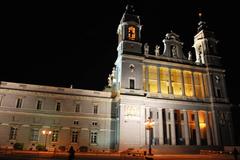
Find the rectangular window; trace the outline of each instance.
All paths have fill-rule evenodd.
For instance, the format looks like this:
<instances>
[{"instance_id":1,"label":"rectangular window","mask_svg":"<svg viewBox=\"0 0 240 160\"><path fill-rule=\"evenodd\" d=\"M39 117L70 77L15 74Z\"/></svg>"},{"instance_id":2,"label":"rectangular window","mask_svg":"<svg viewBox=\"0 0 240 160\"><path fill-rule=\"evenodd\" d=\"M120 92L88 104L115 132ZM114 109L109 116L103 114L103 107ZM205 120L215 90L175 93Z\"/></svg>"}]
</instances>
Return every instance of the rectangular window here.
<instances>
[{"instance_id":1,"label":"rectangular window","mask_svg":"<svg viewBox=\"0 0 240 160\"><path fill-rule=\"evenodd\" d=\"M95 131L91 131L90 143L93 144L97 144L97 132Z\"/></svg>"},{"instance_id":2,"label":"rectangular window","mask_svg":"<svg viewBox=\"0 0 240 160\"><path fill-rule=\"evenodd\" d=\"M78 141L78 131L72 131L72 143L77 143Z\"/></svg>"},{"instance_id":3,"label":"rectangular window","mask_svg":"<svg viewBox=\"0 0 240 160\"><path fill-rule=\"evenodd\" d=\"M196 72L194 73L194 77L195 91L196 97L200 98L204 98L204 90L202 73Z\"/></svg>"},{"instance_id":4,"label":"rectangular window","mask_svg":"<svg viewBox=\"0 0 240 160\"><path fill-rule=\"evenodd\" d=\"M39 129L35 128L32 129L32 133L31 140L34 141L38 141L39 135Z\"/></svg>"},{"instance_id":5,"label":"rectangular window","mask_svg":"<svg viewBox=\"0 0 240 160\"><path fill-rule=\"evenodd\" d=\"M92 124L92 126L97 126L99 124L95 121L93 121Z\"/></svg>"},{"instance_id":6,"label":"rectangular window","mask_svg":"<svg viewBox=\"0 0 240 160\"><path fill-rule=\"evenodd\" d=\"M134 89L135 87L135 83L134 79L130 79L130 89Z\"/></svg>"},{"instance_id":7,"label":"rectangular window","mask_svg":"<svg viewBox=\"0 0 240 160\"><path fill-rule=\"evenodd\" d=\"M61 109L61 103L59 102L57 102L56 111L60 111Z\"/></svg>"},{"instance_id":8,"label":"rectangular window","mask_svg":"<svg viewBox=\"0 0 240 160\"><path fill-rule=\"evenodd\" d=\"M75 112L80 112L80 104L76 104L75 108Z\"/></svg>"},{"instance_id":9,"label":"rectangular window","mask_svg":"<svg viewBox=\"0 0 240 160\"><path fill-rule=\"evenodd\" d=\"M191 120L194 121L195 119L195 115L193 113L191 116Z\"/></svg>"},{"instance_id":10,"label":"rectangular window","mask_svg":"<svg viewBox=\"0 0 240 160\"><path fill-rule=\"evenodd\" d=\"M222 98L221 90L218 88L217 89L217 98Z\"/></svg>"},{"instance_id":11,"label":"rectangular window","mask_svg":"<svg viewBox=\"0 0 240 160\"><path fill-rule=\"evenodd\" d=\"M58 137L59 131L57 130L53 130L52 135L52 142L57 142L58 141Z\"/></svg>"},{"instance_id":12,"label":"rectangular window","mask_svg":"<svg viewBox=\"0 0 240 160\"><path fill-rule=\"evenodd\" d=\"M182 94L182 82L181 71L177 69L171 69L171 76L172 86L173 94L176 95L181 96Z\"/></svg>"},{"instance_id":13,"label":"rectangular window","mask_svg":"<svg viewBox=\"0 0 240 160\"><path fill-rule=\"evenodd\" d=\"M10 128L9 140L16 140L17 132L17 128L13 127Z\"/></svg>"},{"instance_id":14,"label":"rectangular window","mask_svg":"<svg viewBox=\"0 0 240 160\"><path fill-rule=\"evenodd\" d=\"M17 101L16 108L21 108L22 106L22 98L18 98Z\"/></svg>"},{"instance_id":15,"label":"rectangular window","mask_svg":"<svg viewBox=\"0 0 240 160\"><path fill-rule=\"evenodd\" d=\"M160 78L161 92L163 94L168 94L169 92L169 84L170 86L169 81L169 69L165 67L160 67Z\"/></svg>"},{"instance_id":16,"label":"rectangular window","mask_svg":"<svg viewBox=\"0 0 240 160\"><path fill-rule=\"evenodd\" d=\"M74 125L78 125L79 123L79 121L78 120L74 120Z\"/></svg>"},{"instance_id":17,"label":"rectangular window","mask_svg":"<svg viewBox=\"0 0 240 160\"><path fill-rule=\"evenodd\" d=\"M157 112L157 119L159 119L159 112Z\"/></svg>"},{"instance_id":18,"label":"rectangular window","mask_svg":"<svg viewBox=\"0 0 240 160\"><path fill-rule=\"evenodd\" d=\"M209 97L209 93L208 84L207 76L205 73L203 76L204 83L205 95L207 97Z\"/></svg>"},{"instance_id":19,"label":"rectangular window","mask_svg":"<svg viewBox=\"0 0 240 160\"><path fill-rule=\"evenodd\" d=\"M98 105L96 103L93 108L93 113L96 114L98 113Z\"/></svg>"},{"instance_id":20,"label":"rectangular window","mask_svg":"<svg viewBox=\"0 0 240 160\"><path fill-rule=\"evenodd\" d=\"M188 71L183 71L184 79L185 93L186 96L191 97L193 96L193 87L192 80L193 82L192 76L192 72Z\"/></svg>"},{"instance_id":21,"label":"rectangular window","mask_svg":"<svg viewBox=\"0 0 240 160\"><path fill-rule=\"evenodd\" d=\"M157 81L158 80L157 77L157 67L155 66L149 66L148 75L149 80L148 81L148 85L149 91L153 93L157 93L158 92L158 88Z\"/></svg>"},{"instance_id":22,"label":"rectangular window","mask_svg":"<svg viewBox=\"0 0 240 160\"><path fill-rule=\"evenodd\" d=\"M41 110L42 108L42 100L38 100L37 103L37 110Z\"/></svg>"},{"instance_id":23,"label":"rectangular window","mask_svg":"<svg viewBox=\"0 0 240 160\"><path fill-rule=\"evenodd\" d=\"M154 112L150 111L150 118L153 118L153 113Z\"/></svg>"}]
</instances>

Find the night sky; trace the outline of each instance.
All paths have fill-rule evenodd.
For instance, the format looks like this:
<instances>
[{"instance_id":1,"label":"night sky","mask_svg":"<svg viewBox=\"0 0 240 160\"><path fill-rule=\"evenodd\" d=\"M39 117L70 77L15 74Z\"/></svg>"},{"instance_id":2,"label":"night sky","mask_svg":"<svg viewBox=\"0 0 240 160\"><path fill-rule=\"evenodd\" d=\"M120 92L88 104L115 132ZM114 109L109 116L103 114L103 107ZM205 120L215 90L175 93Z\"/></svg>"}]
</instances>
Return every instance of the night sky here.
<instances>
[{"instance_id":1,"label":"night sky","mask_svg":"<svg viewBox=\"0 0 240 160\"><path fill-rule=\"evenodd\" d=\"M36 3L14 3L3 5L4 11L1 17L1 47L0 80L3 81L68 87L72 84L74 88L97 90L102 90L107 84L107 79L108 75L111 71L117 56L117 35L116 33L118 25L126 6L126 1L114 0L110 2L108 1L80 1L76 3ZM130 2L135 5L136 13L141 16L141 22L143 26L142 35L142 43L148 42L152 49L157 43L163 48L162 41L166 33L172 31L180 35L181 42L184 42L184 52L186 53L190 50L193 43L193 37L197 32L198 12L203 12L203 19L207 21L209 30L214 31L217 39L219 40L219 49L220 53L223 58L223 62L227 72L227 84L230 100L234 103L240 103L236 94L239 88L240 79L237 74L239 66L239 60L237 57L239 53L237 37L239 26L236 25L238 19L237 15L236 4L226 4L223 2L204 0L181 1L177 0L173 1L146 0L142 1Z\"/></svg>"}]
</instances>

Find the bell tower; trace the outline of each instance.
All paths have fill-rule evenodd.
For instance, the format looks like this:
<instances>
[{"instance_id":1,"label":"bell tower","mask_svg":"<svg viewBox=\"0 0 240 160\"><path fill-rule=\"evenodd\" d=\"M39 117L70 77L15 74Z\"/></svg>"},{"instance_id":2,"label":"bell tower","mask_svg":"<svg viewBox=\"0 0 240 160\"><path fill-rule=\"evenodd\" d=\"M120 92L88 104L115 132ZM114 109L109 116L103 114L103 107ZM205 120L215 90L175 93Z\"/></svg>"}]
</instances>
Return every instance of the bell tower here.
<instances>
[{"instance_id":1,"label":"bell tower","mask_svg":"<svg viewBox=\"0 0 240 160\"><path fill-rule=\"evenodd\" d=\"M221 67L221 58L218 54L217 49L217 45L218 41L215 38L214 33L208 30L206 22L201 20L202 13L199 13L200 21L198 24L198 32L194 37L194 44L193 46L195 50L196 61L194 62L198 65L203 65L210 66Z\"/></svg>"},{"instance_id":2,"label":"bell tower","mask_svg":"<svg viewBox=\"0 0 240 160\"><path fill-rule=\"evenodd\" d=\"M141 29L142 27L140 23L140 18L139 16L135 14L135 11L133 5L127 5L124 13L120 21L120 23L117 30L118 38L118 45L117 49L118 55L117 59L115 63L116 67L116 89L121 91L119 92L124 93L131 93L136 94L136 92L143 89L142 78L142 61L144 57L143 53L142 52L141 33Z\"/></svg>"},{"instance_id":3,"label":"bell tower","mask_svg":"<svg viewBox=\"0 0 240 160\"><path fill-rule=\"evenodd\" d=\"M125 13L123 15L117 30L118 38L118 54L140 54L142 53L141 49L142 45L141 40L141 32L140 17L136 15L135 16L135 11L133 5L128 5L127 4Z\"/></svg>"},{"instance_id":4,"label":"bell tower","mask_svg":"<svg viewBox=\"0 0 240 160\"><path fill-rule=\"evenodd\" d=\"M203 66L206 70L207 80L207 86L209 86L209 101L211 105L211 109L213 122L213 126L214 140L213 138L214 145L228 145L233 143L232 137L228 138L227 137L232 133L230 123L225 123L225 121L231 122L230 112L229 101L227 93L225 78L225 70L221 63L221 58L217 50L217 46L218 42L215 38L214 33L208 30L206 22L202 21L201 18L202 14L200 13L200 21L198 24L198 33L194 37L194 44L193 46L195 50L196 59L195 64ZM221 138L225 136L226 138Z\"/></svg>"}]
</instances>

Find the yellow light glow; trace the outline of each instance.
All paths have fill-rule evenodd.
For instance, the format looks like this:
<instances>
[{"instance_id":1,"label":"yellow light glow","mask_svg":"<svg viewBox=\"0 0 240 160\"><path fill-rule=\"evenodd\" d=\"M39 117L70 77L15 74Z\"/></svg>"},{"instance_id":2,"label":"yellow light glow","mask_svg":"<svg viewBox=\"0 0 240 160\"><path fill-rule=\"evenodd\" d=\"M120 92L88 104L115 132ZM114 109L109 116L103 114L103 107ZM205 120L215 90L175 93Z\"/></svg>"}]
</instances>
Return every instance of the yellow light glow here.
<instances>
[{"instance_id":1,"label":"yellow light glow","mask_svg":"<svg viewBox=\"0 0 240 160\"><path fill-rule=\"evenodd\" d=\"M200 129L202 129L206 127L206 123L200 123L199 126L200 124Z\"/></svg>"},{"instance_id":2,"label":"yellow light glow","mask_svg":"<svg viewBox=\"0 0 240 160\"><path fill-rule=\"evenodd\" d=\"M44 130L42 132L43 135L48 135L52 134L52 131L48 131Z\"/></svg>"},{"instance_id":3,"label":"yellow light glow","mask_svg":"<svg viewBox=\"0 0 240 160\"><path fill-rule=\"evenodd\" d=\"M202 74L197 72L196 72L194 74L194 81L195 87L196 97L201 98L205 97L204 96L204 90L203 85Z\"/></svg>"},{"instance_id":4,"label":"yellow light glow","mask_svg":"<svg viewBox=\"0 0 240 160\"><path fill-rule=\"evenodd\" d=\"M135 27L131 26L128 28L128 36L129 40L135 40L136 38L136 31Z\"/></svg>"},{"instance_id":5,"label":"yellow light glow","mask_svg":"<svg viewBox=\"0 0 240 160\"><path fill-rule=\"evenodd\" d=\"M157 67L155 66L149 66L149 91L155 93L159 92L158 91L157 80Z\"/></svg>"},{"instance_id":6,"label":"yellow light glow","mask_svg":"<svg viewBox=\"0 0 240 160\"><path fill-rule=\"evenodd\" d=\"M192 81L192 76L190 71L184 71L183 73L184 77L184 81L185 91L185 95L191 97L193 96L193 92Z\"/></svg>"},{"instance_id":7,"label":"yellow light glow","mask_svg":"<svg viewBox=\"0 0 240 160\"><path fill-rule=\"evenodd\" d=\"M154 122L155 121L151 121L153 120L149 118L144 124L145 124L146 129L150 129L153 128Z\"/></svg>"},{"instance_id":8,"label":"yellow light glow","mask_svg":"<svg viewBox=\"0 0 240 160\"><path fill-rule=\"evenodd\" d=\"M149 66L149 79L153 80L157 80L157 67L155 66Z\"/></svg>"},{"instance_id":9,"label":"yellow light glow","mask_svg":"<svg viewBox=\"0 0 240 160\"><path fill-rule=\"evenodd\" d=\"M160 77L161 91L162 94L168 94L169 92L169 69L165 67L160 67Z\"/></svg>"},{"instance_id":10,"label":"yellow light glow","mask_svg":"<svg viewBox=\"0 0 240 160\"><path fill-rule=\"evenodd\" d=\"M157 81L155 80L149 80L149 91L153 93L157 93L158 92Z\"/></svg>"},{"instance_id":11,"label":"yellow light glow","mask_svg":"<svg viewBox=\"0 0 240 160\"><path fill-rule=\"evenodd\" d=\"M182 95L182 85L181 78L181 74L180 70L175 69L171 69L171 78L172 82L173 94L176 95Z\"/></svg>"}]
</instances>

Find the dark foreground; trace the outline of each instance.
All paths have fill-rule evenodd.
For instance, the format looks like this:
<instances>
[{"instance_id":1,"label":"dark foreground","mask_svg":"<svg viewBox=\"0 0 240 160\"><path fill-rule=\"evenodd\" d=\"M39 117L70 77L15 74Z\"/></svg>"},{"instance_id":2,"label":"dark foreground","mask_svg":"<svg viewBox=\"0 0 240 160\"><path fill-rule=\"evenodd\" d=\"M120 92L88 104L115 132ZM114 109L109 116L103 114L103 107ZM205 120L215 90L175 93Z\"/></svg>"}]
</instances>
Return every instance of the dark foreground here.
<instances>
[{"instance_id":1,"label":"dark foreground","mask_svg":"<svg viewBox=\"0 0 240 160\"><path fill-rule=\"evenodd\" d=\"M110 154L108 153L104 154L88 153L76 153L75 156L75 160L145 160L153 158L155 160L234 160L234 159L233 155L219 154L212 154L206 155L194 154L174 155L154 155L153 157L135 156L121 155L117 153ZM0 160L64 160L68 159L68 153L64 153L58 152L57 153L51 152L46 152L26 151L12 151L10 152L4 153L0 153ZM239 160L240 160L240 154L239 156Z\"/></svg>"}]
</instances>

